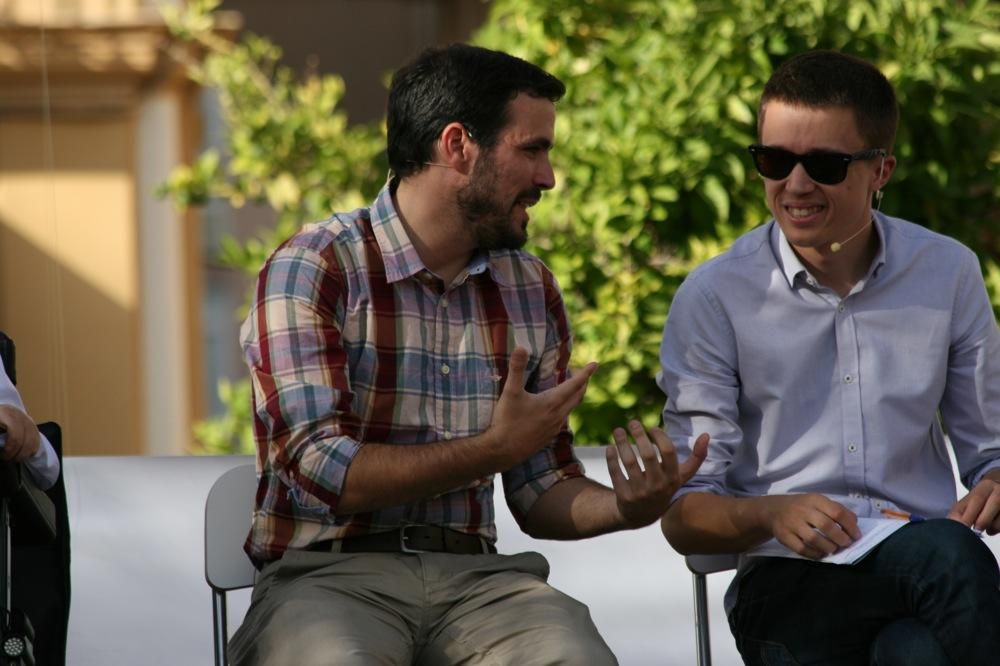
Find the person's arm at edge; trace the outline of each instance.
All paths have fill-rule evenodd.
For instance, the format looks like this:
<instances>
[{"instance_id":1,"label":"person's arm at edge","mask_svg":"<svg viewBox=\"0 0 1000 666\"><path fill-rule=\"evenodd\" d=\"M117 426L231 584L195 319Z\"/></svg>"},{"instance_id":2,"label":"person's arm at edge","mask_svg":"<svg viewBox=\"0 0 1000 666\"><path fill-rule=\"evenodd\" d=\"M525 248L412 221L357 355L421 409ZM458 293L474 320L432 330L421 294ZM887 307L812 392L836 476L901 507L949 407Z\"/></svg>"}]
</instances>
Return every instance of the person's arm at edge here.
<instances>
[{"instance_id":1,"label":"person's arm at edge","mask_svg":"<svg viewBox=\"0 0 1000 666\"><path fill-rule=\"evenodd\" d=\"M27 412L20 396L0 360L0 425L3 429L3 458L24 464L26 472L40 489L47 490L57 482L60 471L60 463L54 448L45 436L38 430L36 425Z\"/></svg>"}]
</instances>

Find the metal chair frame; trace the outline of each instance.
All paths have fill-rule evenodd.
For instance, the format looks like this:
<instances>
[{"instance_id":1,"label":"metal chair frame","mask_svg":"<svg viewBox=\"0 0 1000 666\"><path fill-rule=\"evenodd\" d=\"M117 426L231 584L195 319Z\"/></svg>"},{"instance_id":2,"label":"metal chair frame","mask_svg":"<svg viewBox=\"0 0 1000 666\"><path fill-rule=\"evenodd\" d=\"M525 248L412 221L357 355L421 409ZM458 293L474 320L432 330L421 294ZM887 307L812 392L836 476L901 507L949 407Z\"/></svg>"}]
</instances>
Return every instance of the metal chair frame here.
<instances>
[{"instance_id":1,"label":"metal chair frame","mask_svg":"<svg viewBox=\"0 0 1000 666\"><path fill-rule=\"evenodd\" d=\"M688 568L692 573L694 604L697 662L697 666L712 666L711 653L706 574L736 569L738 562L738 554L696 554L685 556L685 562Z\"/></svg>"},{"instance_id":2,"label":"metal chair frame","mask_svg":"<svg viewBox=\"0 0 1000 666\"><path fill-rule=\"evenodd\" d=\"M228 591L250 587L255 583L256 570L242 548L250 527L254 495L257 483L254 464L242 464L223 473L214 483L207 496L205 507L205 580L212 589L213 615L214 654L216 666L227 666L228 633L226 595Z\"/></svg>"}]
</instances>

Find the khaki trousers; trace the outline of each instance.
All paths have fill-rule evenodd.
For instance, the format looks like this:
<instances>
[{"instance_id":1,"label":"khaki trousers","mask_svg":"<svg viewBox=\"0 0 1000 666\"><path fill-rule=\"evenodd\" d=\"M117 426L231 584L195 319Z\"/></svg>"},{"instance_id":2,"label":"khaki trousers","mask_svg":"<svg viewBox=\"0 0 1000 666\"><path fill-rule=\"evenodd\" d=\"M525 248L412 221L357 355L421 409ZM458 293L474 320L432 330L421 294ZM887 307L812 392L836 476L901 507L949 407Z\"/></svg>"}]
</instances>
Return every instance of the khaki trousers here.
<instances>
[{"instance_id":1,"label":"khaki trousers","mask_svg":"<svg viewBox=\"0 0 1000 666\"><path fill-rule=\"evenodd\" d=\"M256 585L246 618L228 646L233 666L351 666L358 665L413 666L463 665L518 666L559 664L590 666L614 665L618 662L596 630L586 606L546 584L550 566L539 553L463 555L439 553L331 553L288 551L282 559L265 567Z\"/></svg>"}]
</instances>

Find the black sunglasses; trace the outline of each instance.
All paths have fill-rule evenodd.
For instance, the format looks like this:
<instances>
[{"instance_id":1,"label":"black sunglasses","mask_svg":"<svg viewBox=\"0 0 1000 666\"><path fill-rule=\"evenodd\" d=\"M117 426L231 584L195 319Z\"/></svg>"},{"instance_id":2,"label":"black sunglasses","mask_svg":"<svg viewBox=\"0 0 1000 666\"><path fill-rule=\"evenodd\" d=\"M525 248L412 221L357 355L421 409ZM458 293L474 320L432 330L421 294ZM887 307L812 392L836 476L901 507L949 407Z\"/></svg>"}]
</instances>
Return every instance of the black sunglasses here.
<instances>
[{"instance_id":1,"label":"black sunglasses","mask_svg":"<svg viewBox=\"0 0 1000 666\"><path fill-rule=\"evenodd\" d=\"M748 147L760 176L773 180L781 180L789 175L797 163L801 163L810 178L819 184L832 185L840 183L846 178L849 166L852 162L886 156L887 152L882 148L871 149L850 154L845 153L818 151L801 155L784 149L757 144Z\"/></svg>"}]
</instances>

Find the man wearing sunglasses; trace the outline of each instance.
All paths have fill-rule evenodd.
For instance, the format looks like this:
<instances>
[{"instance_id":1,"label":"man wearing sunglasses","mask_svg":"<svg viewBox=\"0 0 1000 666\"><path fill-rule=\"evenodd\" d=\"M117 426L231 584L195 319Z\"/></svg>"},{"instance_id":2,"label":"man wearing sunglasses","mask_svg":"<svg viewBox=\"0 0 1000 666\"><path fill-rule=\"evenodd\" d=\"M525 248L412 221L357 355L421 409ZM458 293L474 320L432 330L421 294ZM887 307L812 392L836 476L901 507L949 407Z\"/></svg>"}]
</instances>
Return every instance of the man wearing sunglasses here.
<instances>
[{"instance_id":1,"label":"man wearing sunglasses","mask_svg":"<svg viewBox=\"0 0 1000 666\"><path fill-rule=\"evenodd\" d=\"M976 256L958 242L874 209L897 164L892 152L898 115L894 90L872 64L837 52L817 51L793 57L775 71L765 88L759 110L759 143L749 147L774 219L737 240L731 249L693 272L676 294L664 333L658 382L667 396L663 420L681 458L704 432L712 438L708 455L698 473L679 491L661 523L667 540L680 552L741 552L770 542L787 556L744 557L725 601L738 648L748 664L995 664L1000 654L1000 595L997 562L980 535L1000 531L1000 335ZM877 523L891 515L911 519L852 564L832 564L821 560L894 523ZM949 459L949 441L965 488L959 500Z\"/></svg>"}]
</instances>

